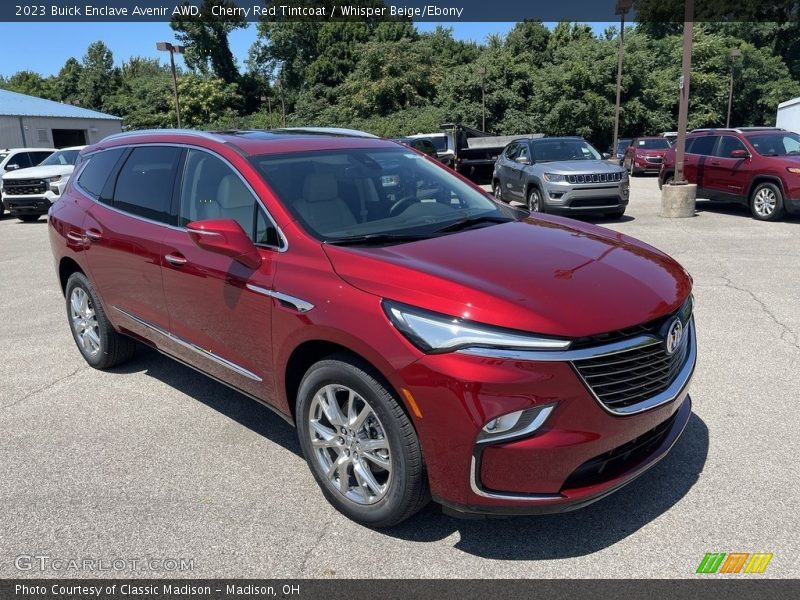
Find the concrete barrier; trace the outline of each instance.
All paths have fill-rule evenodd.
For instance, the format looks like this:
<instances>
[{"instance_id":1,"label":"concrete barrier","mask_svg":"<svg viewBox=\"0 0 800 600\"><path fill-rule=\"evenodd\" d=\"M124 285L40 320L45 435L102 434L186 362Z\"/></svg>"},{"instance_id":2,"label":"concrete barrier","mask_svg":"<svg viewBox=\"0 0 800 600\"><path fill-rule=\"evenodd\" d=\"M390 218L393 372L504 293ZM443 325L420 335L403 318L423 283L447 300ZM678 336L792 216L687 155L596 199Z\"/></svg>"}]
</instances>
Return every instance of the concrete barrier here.
<instances>
[{"instance_id":1,"label":"concrete barrier","mask_svg":"<svg viewBox=\"0 0 800 600\"><path fill-rule=\"evenodd\" d=\"M695 216L695 210L697 187L695 184L686 184L680 185L668 184L663 186L661 200L661 211L660 216L667 218L686 218Z\"/></svg>"}]
</instances>

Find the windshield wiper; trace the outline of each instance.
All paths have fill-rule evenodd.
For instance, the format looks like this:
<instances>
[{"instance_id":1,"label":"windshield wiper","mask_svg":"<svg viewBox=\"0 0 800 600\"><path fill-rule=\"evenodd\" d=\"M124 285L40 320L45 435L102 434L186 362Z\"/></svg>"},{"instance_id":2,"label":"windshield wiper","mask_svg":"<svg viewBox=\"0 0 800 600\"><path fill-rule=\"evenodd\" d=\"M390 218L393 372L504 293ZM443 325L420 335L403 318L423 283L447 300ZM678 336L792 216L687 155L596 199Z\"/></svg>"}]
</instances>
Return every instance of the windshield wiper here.
<instances>
[{"instance_id":1,"label":"windshield wiper","mask_svg":"<svg viewBox=\"0 0 800 600\"><path fill-rule=\"evenodd\" d=\"M488 223L493 223L497 224L511 222L515 219L493 215L491 216L486 216L466 217L442 228L434 231L434 234L446 233L460 231L478 225Z\"/></svg>"},{"instance_id":2,"label":"windshield wiper","mask_svg":"<svg viewBox=\"0 0 800 600\"><path fill-rule=\"evenodd\" d=\"M347 246L350 245L374 245L399 243L424 240L429 239L430 235L412 234L373 233L369 234L340 238L326 241L326 243L333 245Z\"/></svg>"}]
</instances>

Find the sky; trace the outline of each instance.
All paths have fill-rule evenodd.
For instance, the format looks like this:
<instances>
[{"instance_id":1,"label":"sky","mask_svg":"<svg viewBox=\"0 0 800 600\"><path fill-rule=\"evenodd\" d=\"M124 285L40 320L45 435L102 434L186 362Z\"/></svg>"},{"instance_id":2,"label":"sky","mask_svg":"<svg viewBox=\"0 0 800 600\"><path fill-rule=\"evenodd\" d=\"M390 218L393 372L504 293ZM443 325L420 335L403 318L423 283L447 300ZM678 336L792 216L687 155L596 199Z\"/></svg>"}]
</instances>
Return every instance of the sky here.
<instances>
[{"instance_id":1,"label":"sky","mask_svg":"<svg viewBox=\"0 0 800 600\"><path fill-rule=\"evenodd\" d=\"M168 54L156 51L155 44L159 41L174 41L174 33L167 23L0 23L0 39L5 50L0 65L0 75L8 77L18 71L27 69L46 75L56 74L69 56L81 59L90 43L101 40L112 50L116 65L134 56L158 57L164 65L169 63ZM416 23L419 31L429 31L440 25L453 28L454 38L482 42L491 34L506 34L515 23ZM256 37L255 24L251 24L247 29L234 31L229 38L234 55L242 67L247 57L249 49ZM591 23L596 33L601 33L609 23Z\"/></svg>"}]
</instances>

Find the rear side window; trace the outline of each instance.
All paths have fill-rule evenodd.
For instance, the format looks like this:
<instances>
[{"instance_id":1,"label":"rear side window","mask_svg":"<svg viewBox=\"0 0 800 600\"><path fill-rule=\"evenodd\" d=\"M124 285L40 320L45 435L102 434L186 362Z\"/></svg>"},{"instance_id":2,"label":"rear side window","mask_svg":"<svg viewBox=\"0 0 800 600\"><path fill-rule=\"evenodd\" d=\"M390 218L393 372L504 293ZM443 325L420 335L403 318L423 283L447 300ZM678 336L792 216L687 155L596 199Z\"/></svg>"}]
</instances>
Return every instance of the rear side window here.
<instances>
[{"instance_id":1,"label":"rear side window","mask_svg":"<svg viewBox=\"0 0 800 600\"><path fill-rule=\"evenodd\" d=\"M79 177L78 183L81 188L96 199L100 198L102 191L106 184L111 173L124 152L124 149L118 148L96 153L83 159L88 162Z\"/></svg>"},{"instance_id":2,"label":"rear side window","mask_svg":"<svg viewBox=\"0 0 800 600\"><path fill-rule=\"evenodd\" d=\"M708 156L712 155L719 136L704 136L695 138L691 148L691 153L697 155L703 155Z\"/></svg>"},{"instance_id":3,"label":"rear side window","mask_svg":"<svg viewBox=\"0 0 800 600\"><path fill-rule=\"evenodd\" d=\"M150 219L167 223L172 223L171 208L175 179L182 152L179 147L138 147L133 150L122 167L117 178L113 199L113 206L121 210Z\"/></svg>"}]
</instances>

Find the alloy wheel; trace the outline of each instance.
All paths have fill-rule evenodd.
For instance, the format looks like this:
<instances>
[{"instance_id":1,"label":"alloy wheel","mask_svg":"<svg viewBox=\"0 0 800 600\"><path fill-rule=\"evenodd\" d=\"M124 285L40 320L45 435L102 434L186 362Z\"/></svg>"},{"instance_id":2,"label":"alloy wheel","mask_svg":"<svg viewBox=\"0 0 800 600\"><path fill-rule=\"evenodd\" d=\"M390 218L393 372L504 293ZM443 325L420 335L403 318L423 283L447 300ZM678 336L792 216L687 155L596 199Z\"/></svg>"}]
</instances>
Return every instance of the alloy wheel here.
<instances>
[{"instance_id":1,"label":"alloy wheel","mask_svg":"<svg viewBox=\"0 0 800 600\"><path fill-rule=\"evenodd\" d=\"M754 198L754 211L760 216L765 218L771 216L777 207L777 197L774 191L768 187L764 187L757 192Z\"/></svg>"},{"instance_id":2,"label":"alloy wheel","mask_svg":"<svg viewBox=\"0 0 800 600\"><path fill-rule=\"evenodd\" d=\"M325 385L314 395L309 412L309 432L315 461L321 472L334 489L351 501L363 505L373 505L386 495L392 480L392 458L385 430L373 408L363 397L351 388L341 385Z\"/></svg>"},{"instance_id":3,"label":"alloy wheel","mask_svg":"<svg viewBox=\"0 0 800 600\"><path fill-rule=\"evenodd\" d=\"M527 203L529 211L534 212L539 212L541 209L541 200L540 195L537 189L531 189L528 194Z\"/></svg>"},{"instance_id":4,"label":"alloy wheel","mask_svg":"<svg viewBox=\"0 0 800 600\"><path fill-rule=\"evenodd\" d=\"M82 287L75 287L72 292L70 298L70 312L71 324L77 340L85 354L89 356L95 356L100 350L100 342L99 329L95 311L88 293Z\"/></svg>"},{"instance_id":5,"label":"alloy wheel","mask_svg":"<svg viewBox=\"0 0 800 600\"><path fill-rule=\"evenodd\" d=\"M495 183L494 185L493 192L494 197L498 200L502 200L502 191L499 183Z\"/></svg>"}]
</instances>

